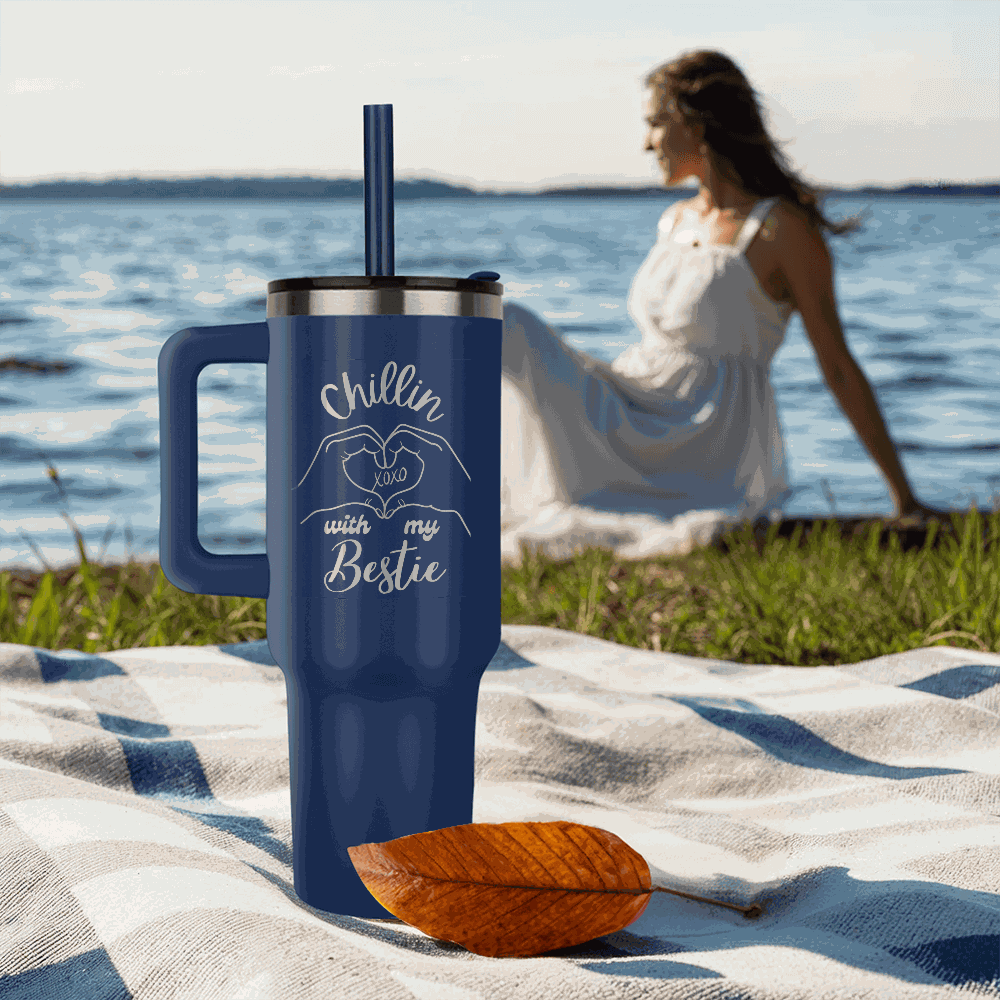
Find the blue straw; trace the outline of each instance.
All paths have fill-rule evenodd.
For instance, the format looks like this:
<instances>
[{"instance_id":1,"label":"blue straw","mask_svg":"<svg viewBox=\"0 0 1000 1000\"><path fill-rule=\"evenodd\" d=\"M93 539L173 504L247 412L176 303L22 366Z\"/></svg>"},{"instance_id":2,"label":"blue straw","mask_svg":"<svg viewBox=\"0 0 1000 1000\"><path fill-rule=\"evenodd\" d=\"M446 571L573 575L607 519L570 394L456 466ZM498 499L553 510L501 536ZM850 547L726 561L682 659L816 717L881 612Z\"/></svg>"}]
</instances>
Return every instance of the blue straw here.
<instances>
[{"instance_id":1,"label":"blue straw","mask_svg":"<svg viewBox=\"0 0 1000 1000\"><path fill-rule=\"evenodd\" d=\"M365 237L366 275L394 275L393 140L392 104L364 105L365 207Z\"/></svg>"}]
</instances>

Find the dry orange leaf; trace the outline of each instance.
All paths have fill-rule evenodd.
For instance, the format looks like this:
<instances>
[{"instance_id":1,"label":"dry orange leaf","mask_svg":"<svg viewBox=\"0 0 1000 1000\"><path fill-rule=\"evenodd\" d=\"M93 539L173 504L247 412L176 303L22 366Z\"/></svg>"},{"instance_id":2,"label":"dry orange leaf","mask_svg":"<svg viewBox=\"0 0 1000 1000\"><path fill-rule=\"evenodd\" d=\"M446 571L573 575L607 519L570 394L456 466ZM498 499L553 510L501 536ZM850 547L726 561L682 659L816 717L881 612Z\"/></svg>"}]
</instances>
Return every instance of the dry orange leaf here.
<instances>
[{"instance_id":1,"label":"dry orange leaf","mask_svg":"<svg viewBox=\"0 0 1000 1000\"><path fill-rule=\"evenodd\" d=\"M649 868L641 855L613 833L597 828L566 821L464 824L406 836L383 843L367 843L347 848L356 871L373 896L391 913L430 936L459 944L472 952L489 957L529 956L575 945L625 928L642 914L656 890L740 910L748 917L760 914L759 906L742 907L651 885Z\"/></svg>"}]
</instances>

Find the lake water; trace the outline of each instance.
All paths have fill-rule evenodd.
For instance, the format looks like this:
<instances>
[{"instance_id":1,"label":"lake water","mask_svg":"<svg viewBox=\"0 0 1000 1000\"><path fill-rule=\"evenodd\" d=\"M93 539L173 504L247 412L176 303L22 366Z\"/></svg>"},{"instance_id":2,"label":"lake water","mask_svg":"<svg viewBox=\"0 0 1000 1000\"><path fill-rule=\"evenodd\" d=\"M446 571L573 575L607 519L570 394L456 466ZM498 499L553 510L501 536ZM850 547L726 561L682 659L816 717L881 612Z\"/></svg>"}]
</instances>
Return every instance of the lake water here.
<instances>
[{"instance_id":1,"label":"lake water","mask_svg":"<svg viewBox=\"0 0 1000 1000\"><path fill-rule=\"evenodd\" d=\"M360 202L64 201L0 201L0 357L65 362L67 370L43 373L0 369L0 566L41 567L30 538L53 567L77 561L75 542L61 510L80 526L91 556L157 558L160 496L157 358L165 339L186 326L263 321L267 281L285 277L365 273L363 206ZM944 507L992 506L1000 489L1000 208L996 198L829 197L824 209L836 219L870 208L864 232L830 239L838 303L849 346L871 381L915 492L922 501ZM639 338L625 307L630 282L654 241L658 217L682 193L638 198L541 198L396 201L395 273L464 277L480 268L499 271L507 301L518 301L545 317L574 346L609 361ZM879 516L892 510L888 486L827 388L798 314L794 315L771 369L794 493L785 515ZM259 364L212 365L199 375L199 533L207 550L220 553L263 551L265 534L265 368ZM58 471L64 494L45 472L50 462Z\"/></svg>"}]
</instances>

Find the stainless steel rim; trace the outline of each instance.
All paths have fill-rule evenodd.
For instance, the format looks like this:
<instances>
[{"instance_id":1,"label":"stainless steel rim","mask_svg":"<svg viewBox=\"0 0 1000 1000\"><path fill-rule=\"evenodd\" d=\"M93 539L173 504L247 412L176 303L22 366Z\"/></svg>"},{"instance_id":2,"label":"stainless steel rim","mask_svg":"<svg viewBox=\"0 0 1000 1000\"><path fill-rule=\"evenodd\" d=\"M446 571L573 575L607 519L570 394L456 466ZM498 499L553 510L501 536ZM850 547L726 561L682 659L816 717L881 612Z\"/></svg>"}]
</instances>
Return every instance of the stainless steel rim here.
<instances>
[{"instance_id":1,"label":"stainless steel rim","mask_svg":"<svg viewBox=\"0 0 1000 1000\"><path fill-rule=\"evenodd\" d=\"M402 287L398 288L366 288L342 289L320 288L272 291L267 296L267 318L301 315L329 316L386 315L410 315L489 318L503 320L502 295L493 293L461 290L444 290Z\"/></svg>"}]
</instances>

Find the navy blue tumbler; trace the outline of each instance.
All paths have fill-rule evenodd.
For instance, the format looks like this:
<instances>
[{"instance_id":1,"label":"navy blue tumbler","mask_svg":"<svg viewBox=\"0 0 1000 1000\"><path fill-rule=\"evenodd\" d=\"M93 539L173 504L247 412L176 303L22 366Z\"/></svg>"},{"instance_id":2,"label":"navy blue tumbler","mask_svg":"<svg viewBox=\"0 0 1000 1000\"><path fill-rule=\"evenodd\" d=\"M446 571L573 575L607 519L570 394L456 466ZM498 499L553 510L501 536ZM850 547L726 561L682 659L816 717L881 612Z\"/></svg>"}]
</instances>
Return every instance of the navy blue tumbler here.
<instances>
[{"instance_id":1,"label":"navy blue tumbler","mask_svg":"<svg viewBox=\"0 0 1000 1000\"><path fill-rule=\"evenodd\" d=\"M380 275L303 278L269 282L266 323L190 328L172 335L158 356L161 454L161 566L170 583L190 593L267 597L267 642L287 681L294 887L301 900L319 909L362 917L392 917L360 882L346 847L472 822L475 719L480 678L500 644L499 483L502 286L490 271L466 279ZM238 362L266 363L266 555L215 555L197 540L197 375L206 364Z\"/></svg>"}]
</instances>

